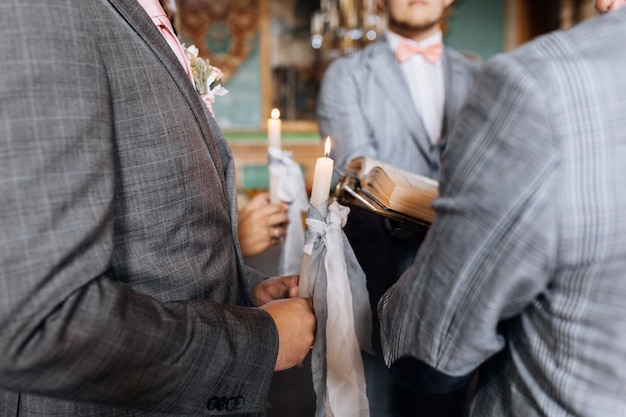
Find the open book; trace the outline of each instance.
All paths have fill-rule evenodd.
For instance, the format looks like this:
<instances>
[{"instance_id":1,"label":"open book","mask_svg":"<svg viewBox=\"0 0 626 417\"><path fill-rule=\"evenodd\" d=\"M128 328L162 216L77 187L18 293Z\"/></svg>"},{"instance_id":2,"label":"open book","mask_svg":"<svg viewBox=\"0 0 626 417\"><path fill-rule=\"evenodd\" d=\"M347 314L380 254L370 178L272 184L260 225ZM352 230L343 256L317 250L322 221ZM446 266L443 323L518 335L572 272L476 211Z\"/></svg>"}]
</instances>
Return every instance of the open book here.
<instances>
[{"instance_id":1,"label":"open book","mask_svg":"<svg viewBox=\"0 0 626 417\"><path fill-rule=\"evenodd\" d=\"M337 186L337 198L341 202L363 206L383 215L401 220L405 220L423 224L431 224L436 214L430 205L438 195L438 182L430 178L402 170L369 157L359 157L350 161L345 167L349 174L341 178Z\"/></svg>"}]
</instances>

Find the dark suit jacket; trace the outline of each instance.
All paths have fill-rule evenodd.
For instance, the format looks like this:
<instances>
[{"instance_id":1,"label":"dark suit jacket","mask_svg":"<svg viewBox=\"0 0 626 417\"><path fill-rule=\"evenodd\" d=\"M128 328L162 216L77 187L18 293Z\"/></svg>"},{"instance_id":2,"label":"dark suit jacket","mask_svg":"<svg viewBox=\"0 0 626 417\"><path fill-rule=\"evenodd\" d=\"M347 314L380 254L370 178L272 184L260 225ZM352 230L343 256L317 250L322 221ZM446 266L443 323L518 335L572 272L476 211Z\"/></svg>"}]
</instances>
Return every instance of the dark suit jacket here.
<instances>
[{"instance_id":1,"label":"dark suit jacket","mask_svg":"<svg viewBox=\"0 0 626 417\"><path fill-rule=\"evenodd\" d=\"M278 346L277 332L270 315L251 306L250 290L261 277L245 269L237 242L233 163L229 148L167 43L136 0L6 0L0 8L0 136L0 416L63 415L95 416L232 414L255 415L263 413Z\"/></svg>"}]
</instances>

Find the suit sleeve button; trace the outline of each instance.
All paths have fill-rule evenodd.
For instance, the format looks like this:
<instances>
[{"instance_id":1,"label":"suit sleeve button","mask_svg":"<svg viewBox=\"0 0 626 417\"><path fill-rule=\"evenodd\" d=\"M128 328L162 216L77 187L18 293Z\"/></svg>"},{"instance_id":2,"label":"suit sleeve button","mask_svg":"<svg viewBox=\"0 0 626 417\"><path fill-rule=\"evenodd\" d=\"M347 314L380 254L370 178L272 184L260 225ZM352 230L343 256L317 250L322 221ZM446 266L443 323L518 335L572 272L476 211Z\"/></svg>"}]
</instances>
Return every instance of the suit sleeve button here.
<instances>
[{"instance_id":1,"label":"suit sleeve button","mask_svg":"<svg viewBox=\"0 0 626 417\"><path fill-rule=\"evenodd\" d=\"M229 401L230 400L226 397L220 397L218 400L217 406L217 410L220 411L222 411L226 409L228 405Z\"/></svg>"},{"instance_id":2,"label":"suit sleeve button","mask_svg":"<svg viewBox=\"0 0 626 417\"><path fill-rule=\"evenodd\" d=\"M217 407L219 399L218 397L212 397L207 404L207 409L210 410L215 410Z\"/></svg>"},{"instance_id":3,"label":"suit sleeve button","mask_svg":"<svg viewBox=\"0 0 626 417\"><path fill-rule=\"evenodd\" d=\"M244 397L240 396L236 396L238 397L231 397L228 402L228 406L227 409L229 410L233 410L240 409L244 406L245 402L245 401Z\"/></svg>"}]
</instances>

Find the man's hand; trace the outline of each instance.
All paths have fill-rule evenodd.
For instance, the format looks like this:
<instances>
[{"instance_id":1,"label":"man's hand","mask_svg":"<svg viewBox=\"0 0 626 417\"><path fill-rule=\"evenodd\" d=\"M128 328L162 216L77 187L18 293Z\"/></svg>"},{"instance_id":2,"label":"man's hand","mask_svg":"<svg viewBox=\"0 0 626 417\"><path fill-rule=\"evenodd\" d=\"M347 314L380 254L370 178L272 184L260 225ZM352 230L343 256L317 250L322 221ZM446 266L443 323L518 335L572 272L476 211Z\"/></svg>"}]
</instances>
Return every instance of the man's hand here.
<instances>
[{"instance_id":1,"label":"man's hand","mask_svg":"<svg viewBox=\"0 0 626 417\"><path fill-rule=\"evenodd\" d=\"M238 237L243 256L254 256L266 250L270 247L281 243L286 235L286 231L289 221L287 214L288 205L284 203L278 204L270 204L270 200L269 193L265 192L257 195L239 210L238 231Z\"/></svg>"},{"instance_id":2,"label":"man's hand","mask_svg":"<svg viewBox=\"0 0 626 417\"><path fill-rule=\"evenodd\" d=\"M279 348L274 370L277 371L288 369L302 362L312 347L314 341L316 326L316 318L313 311L312 299L297 298L292 298L273 301L263 305L261 308L271 315L277 327L279 336Z\"/></svg>"},{"instance_id":3,"label":"man's hand","mask_svg":"<svg viewBox=\"0 0 626 417\"><path fill-rule=\"evenodd\" d=\"M254 288L253 293L255 303L257 306L261 306L271 301L286 298L294 297L298 295L298 282L299 278L296 274L290 276L272 277L262 281Z\"/></svg>"}]
</instances>

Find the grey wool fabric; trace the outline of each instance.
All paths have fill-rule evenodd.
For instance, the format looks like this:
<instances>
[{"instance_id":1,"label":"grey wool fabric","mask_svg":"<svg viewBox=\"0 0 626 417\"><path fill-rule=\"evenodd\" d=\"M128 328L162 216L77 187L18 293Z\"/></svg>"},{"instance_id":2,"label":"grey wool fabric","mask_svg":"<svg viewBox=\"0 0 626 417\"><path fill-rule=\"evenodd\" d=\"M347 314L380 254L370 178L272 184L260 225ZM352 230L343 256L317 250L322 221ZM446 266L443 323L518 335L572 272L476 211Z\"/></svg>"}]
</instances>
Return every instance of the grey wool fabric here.
<instances>
[{"instance_id":1,"label":"grey wool fabric","mask_svg":"<svg viewBox=\"0 0 626 417\"><path fill-rule=\"evenodd\" d=\"M278 347L278 334L270 315L252 306L251 289L263 277L243 265L238 242L233 162L228 145L176 57L141 6L134 0L10 0L0 3L0 183L0 416L85 416L264 415Z\"/></svg>"}]
</instances>

